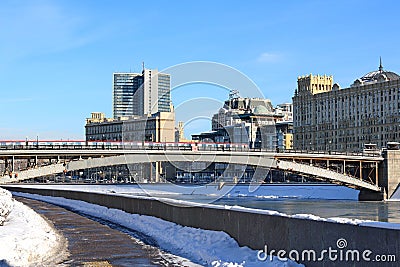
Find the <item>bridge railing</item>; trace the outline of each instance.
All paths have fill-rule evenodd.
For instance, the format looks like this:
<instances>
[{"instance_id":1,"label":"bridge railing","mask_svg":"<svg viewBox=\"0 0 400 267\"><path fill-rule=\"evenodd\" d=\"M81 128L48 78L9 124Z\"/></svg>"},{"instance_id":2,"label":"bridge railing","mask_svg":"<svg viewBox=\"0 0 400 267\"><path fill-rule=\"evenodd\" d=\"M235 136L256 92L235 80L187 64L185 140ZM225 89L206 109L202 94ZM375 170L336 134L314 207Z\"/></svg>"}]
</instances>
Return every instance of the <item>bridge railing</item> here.
<instances>
[{"instance_id":1,"label":"bridge railing","mask_svg":"<svg viewBox=\"0 0 400 267\"><path fill-rule=\"evenodd\" d=\"M381 156L381 153L357 152L344 152L334 151L306 150L284 149L251 148L244 146L237 146L230 144L203 144L189 143L176 145L176 143L157 143L148 143L142 144L136 143L131 145L121 144L110 144L82 145L74 145L70 144L66 145L45 145L41 144L37 145L0 145L0 150L174 150L219 151L235 151L258 152L266 152L284 154L294 153L295 154L324 154L335 155L358 156L367 156L372 157Z\"/></svg>"}]
</instances>

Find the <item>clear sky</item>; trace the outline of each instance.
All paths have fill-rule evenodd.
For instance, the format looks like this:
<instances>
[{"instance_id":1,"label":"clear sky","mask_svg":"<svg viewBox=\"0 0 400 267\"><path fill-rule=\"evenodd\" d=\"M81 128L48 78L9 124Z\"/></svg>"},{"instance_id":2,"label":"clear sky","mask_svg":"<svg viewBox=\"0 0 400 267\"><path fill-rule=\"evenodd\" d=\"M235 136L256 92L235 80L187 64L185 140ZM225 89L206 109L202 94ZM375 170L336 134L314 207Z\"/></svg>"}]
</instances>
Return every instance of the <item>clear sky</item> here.
<instances>
[{"instance_id":1,"label":"clear sky","mask_svg":"<svg viewBox=\"0 0 400 267\"><path fill-rule=\"evenodd\" d=\"M380 55L385 69L400 73L399 1L267 1L137 1L73 0L57 1L1 0L0 5L0 139L35 139L37 135L42 139L84 139L85 118L93 111L101 111L112 117L112 72L140 71L143 60L147 67L161 70L177 64L193 61L211 61L226 64L242 72L255 82L266 98L271 99L274 105L291 101L298 76L309 74L330 74L343 87L347 87L356 79L368 72L378 68ZM197 97L209 97L222 101L228 97L228 92L214 86L192 86L173 92L174 105L178 106L186 99Z\"/></svg>"}]
</instances>

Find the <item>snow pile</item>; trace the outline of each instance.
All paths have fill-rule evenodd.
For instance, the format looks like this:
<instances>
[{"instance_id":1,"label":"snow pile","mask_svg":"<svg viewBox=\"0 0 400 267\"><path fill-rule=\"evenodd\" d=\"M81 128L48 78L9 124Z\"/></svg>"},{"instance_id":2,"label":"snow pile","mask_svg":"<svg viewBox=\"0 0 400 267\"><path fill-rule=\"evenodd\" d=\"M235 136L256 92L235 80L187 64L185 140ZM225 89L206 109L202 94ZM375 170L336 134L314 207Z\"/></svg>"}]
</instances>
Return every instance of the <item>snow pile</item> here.
<instances>
[{"instance_id":1,"label":"snow pile","mask_svg":"<svg viewBox=\"0 0 400 267\"><path fill-rule=\"evenodd\" d=\"M260 261L257 257L258 252L247 247L240 247L236 241L224 232L206 230L182 226L154 217L127 213L123 211L76 200L72 200L59 197L54 197L44 196L22 193L15 193L15 195L41 200L50 203L70 208L85 214L101 218L118 224L128 228L145 234L154 240L160 248L178 256L184 257L194 262L207 266L266 266L304 266L291 261L279 261L275 256L273 260Z\"/></svg>"},{"instance_id":2,"label":"snow pile","mask_svg":"<svg viewBox=\"0 0 400 267\"><path fill-rule=\"evenodd\" d=\"M64 238L57 234L53 228L39 215L25 205L10 198L2 198L2 203L9 207L13 207L4 223L0 228L0 266L46 266L50 266L62 259L65 254L66 244Z\"/></svg>"},{"instance_id":3,"label":"snow pile","mask_svg":"<svg viewBox=\"0 0 400 267\"><path fill-rule=\"evenodd\" d=\"M7 217L11 211L13 207L13 205L12 196L10 192L1 188L0 189L0 226L2 226Z\"/></svg>"},{"instance_id":4,"label":"snow pile","mask_svg":"<svg viewBox=\"0 0 400 267\"><path fill-rule=\"evenodd\" d=\"M288 216L292 218L304 219L330 222L344 224L349 224L359 226L363 226L389 229L400 230L400 224L396 223L392 223L375 221L368 220L352 219L338 217L324 218L310 214L298 214L294 215Z\"/></svg>"},{"instance_id":5,"label":"snow pile","mask_svg":"<svg viewBox=\"0 0 400 267\"><path fill-rule=\"evenodd\" d=\"M270 210L258 209L243 207L235 205L236 206L230 206L226 205L224 206L220 206L208 204L204 204L203 207L207 207L214 208L234 210L238 211L254 213L270 215L286 217L291 218L309 220L320 221L336 223L343 224L349 224L359 226L363 226L381 228L389 229L400 230L400 224L398 223L381 222L377 221L356 219L352 219L339 217L335 217L325 218L311 214L298 214L290 215ZM189 205L190 202L187 202L187 205Z\"/></svg>"}]
</instances>

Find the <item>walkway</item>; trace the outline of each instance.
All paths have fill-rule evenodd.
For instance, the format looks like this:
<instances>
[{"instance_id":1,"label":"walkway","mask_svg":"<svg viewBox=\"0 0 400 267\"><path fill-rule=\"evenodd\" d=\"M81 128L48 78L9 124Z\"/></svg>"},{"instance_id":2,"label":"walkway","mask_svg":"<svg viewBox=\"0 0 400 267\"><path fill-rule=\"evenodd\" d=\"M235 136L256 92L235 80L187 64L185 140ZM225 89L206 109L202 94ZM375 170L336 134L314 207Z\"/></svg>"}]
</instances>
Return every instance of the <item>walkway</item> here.
<instances>
[{"instance_id":1,"label":"walkway","mask_svg":"<svg viewBox=\"0 0 400 267\"><path fill-rule=\"evenodd\" d=\"M55 227L68 241L68 250L70 254L68 258L61 266L157 266L174 266L169 262L168 264L161 256L158 249L139 243L129 235L72 212L60 207L50 204L34 200L17 197L16 199L21 202L30 207L53 223Z\"/></svg>"}]
</instances>

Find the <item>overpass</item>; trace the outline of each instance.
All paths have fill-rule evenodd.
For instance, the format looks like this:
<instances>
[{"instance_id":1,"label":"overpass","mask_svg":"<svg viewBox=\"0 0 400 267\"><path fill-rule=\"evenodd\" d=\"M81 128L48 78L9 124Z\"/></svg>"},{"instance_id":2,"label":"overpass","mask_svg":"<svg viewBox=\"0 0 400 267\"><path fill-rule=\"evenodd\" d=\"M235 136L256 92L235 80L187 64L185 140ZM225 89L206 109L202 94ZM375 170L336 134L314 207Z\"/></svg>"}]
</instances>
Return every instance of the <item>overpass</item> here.
<instances>
[{"instance_id":1,"label":"overpass","mask_svg":"<svg viewBox=\"0 0 400 267\"><path fill-rule=\"evenodd\" d=\"M0 158L10 172L0 178L1 183L15 182L70 171L87 169L105 166L112 166L138 163L161 162L214 162L255 166L268 169L276 169L299 174L361 190L366 195L365 199L376 198L385 198L391 196L399 184L397 180L393 181L386 176L393 172L393 167L396 163L389 160L379 155L347 154L325 154L305 152L279 153L268 151L242 150L208 150L176 149L158 147L154 149L145 148L125 149L117 148L111 149L85 147L71 148L58 148L38 147L34 149L14 149L0 150ZM30 164L24 168L15 166L16 160L26 159ZM41 160L43 164L37 164ZM381 195L387 193L386 197Z\"/></svg>"}]
</instances>

